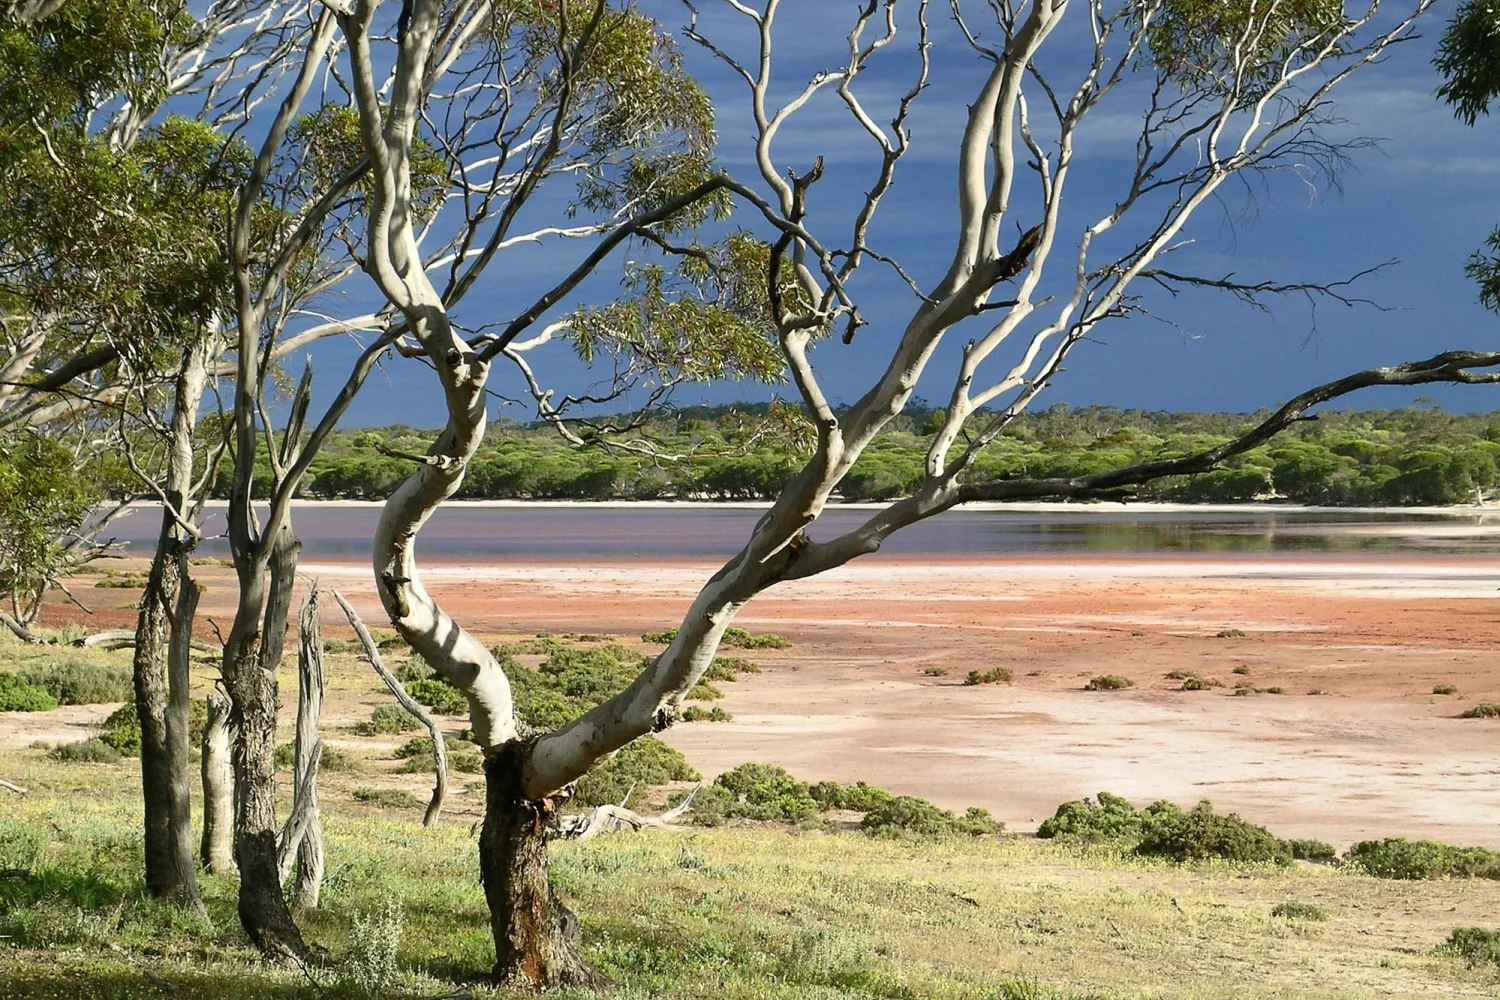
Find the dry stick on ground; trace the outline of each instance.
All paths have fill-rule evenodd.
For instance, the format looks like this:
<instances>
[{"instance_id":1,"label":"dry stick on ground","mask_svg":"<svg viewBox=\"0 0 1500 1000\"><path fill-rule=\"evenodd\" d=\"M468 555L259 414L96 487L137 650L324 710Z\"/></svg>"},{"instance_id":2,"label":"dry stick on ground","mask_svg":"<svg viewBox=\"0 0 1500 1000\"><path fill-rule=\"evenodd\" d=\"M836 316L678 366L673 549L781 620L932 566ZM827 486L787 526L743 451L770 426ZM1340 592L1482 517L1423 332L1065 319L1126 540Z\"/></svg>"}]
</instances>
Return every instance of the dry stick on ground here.
<instances>
[{"instance_id":1,"label":"dry stick on ground","mask_svg":"<svg viewBox=\"0 0 1500 1000\"><path fill-rule=\"evenodd\" d=\"M28 630L21 622L4 611L0 611L0 623L22 641L34 645L44 645L45 641Z\"/></svg>"},{"instance_id":2,"label":"dry stick on ground","mask_svg":"<svg viewBox=\"0 0 1500 1000\"><path fill-rule=\"evenodd\" d=\"M558 835L564 839L584 841L603 833L628 829L634 831L649 827L671 831L683 831L685 827L674 825L674 821L682 817L691 806L692 801L702 787L701 783L696 785L686 798L675 807L655 817L644 816L625 807L624 802L619 805L601 805L587 813L567 818L558 824Z\"/></svg>"},{"instance_id":3,"label":"dry stick on ground","mask_svg":"<svg viewBox=\"0 0 1500 1000\"><path fill-rule=\"evenodd\" d=\"M426 708L412 698L398 679L384 665L375 642L361 619L352 607L338 591L333 591L333 596L342 608L359 638L372 667L395 697L400 705L425 725L432 738L434 749L435 786L423 820L423 826L433 825L438 819L446 794L448 769L444 737L436 722Z\"/></svg>"},{"instance_id":4,"label":"dry stick on ground","mask_svg":"<svg viewBox=\"0 0 1500 1000\"><path fill-rule=\"evenodd\" d=\"M78 647L111 651L136 647L136 635L134 631L126 630L106 630L88 636L74 643ZM200 640L194 639L191 644L192 650L200 652L221 653L221 648Z\"/></svg>"},{"instance_id":5,"label":"dry stick on ground","mask_svg":"<svg viewBox=\"0 0 1500 1000\"><path fill-rule=\"evenodd\" d=\"M0 787L19 794L28 794L28 789L22 786L0 778Z\"/></svg>"}]
</instances>

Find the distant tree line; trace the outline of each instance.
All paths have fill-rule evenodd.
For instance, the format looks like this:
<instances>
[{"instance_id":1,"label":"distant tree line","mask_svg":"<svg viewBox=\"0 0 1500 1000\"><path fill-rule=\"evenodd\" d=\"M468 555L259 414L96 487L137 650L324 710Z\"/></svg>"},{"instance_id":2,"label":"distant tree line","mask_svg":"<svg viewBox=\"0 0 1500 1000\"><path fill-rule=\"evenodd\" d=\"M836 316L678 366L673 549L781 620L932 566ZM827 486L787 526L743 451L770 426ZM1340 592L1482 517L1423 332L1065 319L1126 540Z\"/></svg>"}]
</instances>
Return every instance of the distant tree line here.
<instances>
[{"instance_id":1,"label":"distant tree line","mask_svg":"<svg viewBox=\"0 0 1500 1000\"><path fill-rule=\"evenodd\" d=\"M1399 409L1329 412L1234 460L1223 469L1191 479L1166 479L1139 490L1140 499L1225 503L1277 499L1316 505L1429 505L1471 503L1492 498L1500 485L1500 413L1452 414L1435 407L1413 406ZM763 403L729 406L689 408L648 423L606 449L572 447L547 426L497 423L474 459L460 499L631 500L760 500L774 498L805 456ZM1178 413L1058 404L1016 420L979 459L975 478L1027 478L1083 475L1211 447L1266 416L1223 413ZM432 432L395 426L337 433L323 449L299 495L311 499L384 499L401 484ZM919 408L896 419L892 432L870 446L844 481L839 495L846 501L882 501L910 493L922 479L925 449L942 422L941 410ZM221 475L217 495L227 495L228 475ZM633 441L651 456L628 451Z\"/></svg>"}]
</instances>

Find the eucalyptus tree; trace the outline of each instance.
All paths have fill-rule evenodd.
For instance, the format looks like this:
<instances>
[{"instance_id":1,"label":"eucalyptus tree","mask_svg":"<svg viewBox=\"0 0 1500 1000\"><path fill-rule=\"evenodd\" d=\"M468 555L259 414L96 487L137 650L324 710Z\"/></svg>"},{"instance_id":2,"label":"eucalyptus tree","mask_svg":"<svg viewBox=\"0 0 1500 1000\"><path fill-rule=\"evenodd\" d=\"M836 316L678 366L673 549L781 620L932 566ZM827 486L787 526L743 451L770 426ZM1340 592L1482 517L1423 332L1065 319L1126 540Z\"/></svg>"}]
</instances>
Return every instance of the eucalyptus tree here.
<instances>
[{"instance_id":1,"label":"eucalyptus tree","mask_svg":"<svg viewBox=\"0 0 1500 1000\"><path fill-rule=\"evenodd\" d=\"M1500 10L1485 0L1464 0L1455 11L1441 41L1435 63L1444 80L1438 91L1439 97L1452 108L1456 117L1473 127L1481 116L1488 116L1492 102L1500 98ZM1481 302L1491 310L1500 311L1500 226L1486 240L1485 248L1473 254L1465 270L1479 284Z\"/></svg>"},{"instance_id":2,"label":"eucalyptus tree","mask_svg":"<svg viewBox=\"0 0 1500 1000\"><path fill-rule=\"evenodd\" d=\"M479 851L501 982L532 988L591 981L576 943L576 922L550 889L545 836L575 779L636 738L671 725L738 610L773 584L826 571L877 549L893 531L971 500L1115 495L1142 481L1209 470L1303 418L1307 408L1367 385L1495 381L1500 355L1461 353L1361 373L1300 395L1243 435L1214 450L1067 480L989 480L976 473L977 457L1058 375L1068 354L1102 325L1144 310L1139 286L1218 288L1244 299L1294 291L1348 300L1338 284L1243 282L1163 265L1166 256L1187 256L1187 224L1235 178L1278 171L1333 171L1356 146L1331 139L1337 89L1408 37L1433 0L1369 1L1351 14L1336 0L1046 0L950 5L958 40L937 54L927 1L871 0L852 13L841 60L774 101L778 0L725 0L721 9L744 30L709 33L688 4L685 36L744 83L746 106L719 111L754 136L754 168L743 178L709 171L707 163L657 158L662 167L625 169L615 200L628 215L594 232L593 245L553 288L507 323L465 330L453 315L465 263L507 240L509 212L481 248L458 255L444 284L422 267L420 221L413 207L415 149L453 93L470 93L487 120L510 120L509 64L476 26L520 18L550 25L547 77L563 108L630 95L635 75L590 63L586 50L615 29L647 23L635 9L593 0L489 5L410 0L392 33L372 0L336 5L369 173L365 268L407 328L412 353L434 370L449 422L384 509L373 545L377 590L393 625L420 655L468 696L475 737L486 749L486 810ZM815 443L737 555L709 579L681 620L671 644L622 692L556 732L532 732L516 720L506 675L482 643L445 612L421 584L415 544L422 525L459 487L484 432L490 365L508 361L549 421L554 393L536 367L549 342L627 370L722 377L736 362L705 350L715 344L739 357L769 349L796 388ZM946 271L934 282L873 235L924 117L923 95L937 76L969 58L984 71L948 160L958 182ZM841 536L813 542L807 533L856 460L904 408L945 337L967 336L920 488ZM863 200L846 217L817 203L826 160L787 161L776 142L816 98L841 108L871 145ZM639 270L627 301L596 309L572 307L568 298L621 242L650 242L667 256ZM815 350L834 364L855 340L857 351L879 351L883 369L854 406L837 411L821 385ZM761 238L741 232L713 246L673 239L687 212L699 220L727 194L747 205ZM878 282L912 293L911 315L872 345L860 296ZM1134 149L1120 168L1076 163L1079 145L1124 120L1137 122ZM566 146L565 114L495 141L497 172L513 147L543 158ZM1111 206L1092 219L1063 209L1084 186ZM681 165L654 197L627 196L632 182Z\"/></svg>"}]
</instances>

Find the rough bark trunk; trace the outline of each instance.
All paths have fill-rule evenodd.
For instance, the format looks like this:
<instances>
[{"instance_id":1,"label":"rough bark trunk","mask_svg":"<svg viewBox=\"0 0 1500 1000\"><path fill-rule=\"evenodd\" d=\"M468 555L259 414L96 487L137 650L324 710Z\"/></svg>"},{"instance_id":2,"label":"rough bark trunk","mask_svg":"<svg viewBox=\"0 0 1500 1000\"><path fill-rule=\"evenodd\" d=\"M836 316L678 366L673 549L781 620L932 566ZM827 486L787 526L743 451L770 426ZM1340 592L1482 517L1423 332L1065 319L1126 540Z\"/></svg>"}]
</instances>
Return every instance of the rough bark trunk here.
<instances>
[{"instance_id":1,"label":"rough bark trunk","mask_svg":"<svg viewBox=\"0 0 1500 1000\"><path fill-rule=\"evenodd\" d=\"M202 588L192 577L188 560L188 547L177 553L179 584L177 600L172 616L167 657L167 701L164 719L167 748L165 776L169 800L167 847L173 871L179 874L189 894L182 898L202 912L203 907L196 883L191 800L191 770L189 757L191 718L191 675L192 632Z\"/></svg>"},{"instance_id":2,"label":"rough bark trunk","mask_svg":"<svg viewBox=\"0 0 1500 1000\"><path fill-rule=\"evenodd\" d=\"M231 752L234 736L230 721L231 703L227 696L215 689L207 698L207 720L201 745L201 769L203 789L203 826L200 853L205 870L214 874L227 874L234 871L233 844L234 787Z\"/></svg>"},{"instance_id":3,"label":"rough bark trunk","mask_svg":"<svg viewBox=\"0 0 1500 1000\"><path fill-rule=\"evenodd\" d=\"M576 917L555 894L548 876L547 833L555 806L553 799L531 800L524 796L523 770L530 743L511 740L486 761L486 799L483 826L479 841L480 867L496 948L495 981L505 987L528 991L565 987L595 987L601 984L601 978L585 962L581 948L581 933Z\"/></svg>"},{"instance_id":4,"label":"rough bark trunk","mask_svg":"<svg viewBox=\"0 0 1500 1000\"><path fill-rule=\"evenodd\" d=\"M297 557L297 542L289 527L284 526L271 551L263 630L237 620L226 653L225 679L238 729L232 758L236 785L234 855L240 876L238 911L242 925L256 947L268 958L302 960L308 951L288 908L279 875L274 762L277 715L277 673L284 645ZM241 618L247 599L258 609L264 588L241 595Z\"/></svg>"}]
</instances>

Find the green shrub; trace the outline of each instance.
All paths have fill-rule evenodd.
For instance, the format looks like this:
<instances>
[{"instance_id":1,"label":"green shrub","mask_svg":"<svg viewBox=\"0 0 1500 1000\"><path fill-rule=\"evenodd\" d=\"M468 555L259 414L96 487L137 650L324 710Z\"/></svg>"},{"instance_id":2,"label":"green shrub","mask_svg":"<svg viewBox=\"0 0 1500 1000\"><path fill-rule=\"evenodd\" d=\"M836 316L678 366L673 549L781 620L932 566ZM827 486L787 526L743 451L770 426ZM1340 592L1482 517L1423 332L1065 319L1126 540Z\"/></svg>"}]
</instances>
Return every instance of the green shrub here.
<instances>
[{"instance_id":1,"label":"green shrub","mask_svg":"<svg viewBox=\"0 0 1500 1000\"><path fill-rule=\"evenodd\" d=\"M1249 664L1244 664L1233 668L1232 672L1237 675L1247 676L1253 671Z\"/></svg>"},{"instance_id":2,"label":"green shrub","mask_svg":"<svg viewBox=\"0 0 1500 1000\"><path fill-rule=\"evenodd\" d=\"M1223 682L1215 679L1195 675L1187 678L1182 682L1181 691L1200 691L1224 687Z\"/></svg>"},{"instance_id":3,"label":"green shrub","mask_svg":"<svg viewBox=\"0 0 1500 1000\"><path fill-rule=\"evenodd\" d=\"M1304 839L1294 838L1284 841L1293 859L1324 862L1336 860L1337 856L1335 848L1330 844L1313 839Z\"/></svg>"},{"instance_id":4,"label":"green shrub","mask_svg":"<svg viewBox=\"0 0 1500 1000\"><path fill-rule=\"evenodd\" d=\"M587 649L554 646L538 670L529 670L507 656L499 659L510 681L518 717L530 726L542 729L552 729L572 721L596 705L624 689L649 661L623 646L613 643Z\"/></svg>"},{"instance_id":5,"label":"green shrub","mask_svg":"<svg viewBox=\"0 0 1500 1000\"><path fill-rule=\"evenodd\" d=\"M398 704L382 704L374 709L368 722L361 723L354 728L359 735L369 736L404 733L423 727L423 723Z\"/></svg>"},{"instance_id":6,"label":"green shrub","mask_svg":"<svg viewBox=\"0 0 1500 1000\"><path fill-rule=\"evenodd\" d=\"M353 791L353 796L357 801L383 808L424 808L425 804L410 792L399 789L380 789L360 788Z\"/></svg>"},{"instance_id":7,"label":"green shrub","mask_svg":"<svg viewBox=\"0 0 1500 1000\"><path fill-rule=\"evenodd\" d=\"M711 684L705 679L700 679L689 691L685 697L689 700L708 701L717 700L723 697L723 692Z\"/></svg>"},{"instance_id":8,"label":"green shrub","mask_svg":"<svg viewBox=\"0 0 1500 1000\"><path fill-rule=\"evenodd\" d=\"M1143 837L1135 849L1137 855L1163 858L1178 862L1218 859L1236 862L1266 862L1278 864L1290 864L1290 853L1286 846L1263 827L1247 822L1235 814L1219 814L1214 812L1209 801L1205 799L1188 812L1166 803L1159 803L1149 809L1143 825Z\"/></svg>"},{"instance_id":9,"label":"green shrub","mask_svg":"<svg viewBox=\"0 0 1500 1000\"><path fill-rule=\"evenodd\" d=\"M1096 801L1088 798L1061 803L1052 817L1042 823L1035 835L1040 838L1070 837L1091 840L1113 840L1138 837L1142 823L1142 817L1126 799L1107 792L1099 792Z\"/></svg>"},{"instance_id":10,"label":"green shrub","mask_svg":"<svg viewBox=\"0 0 1500 1000\"><path fill-rule=\"evenodd\" d=\"M693 705L686 707L681 716L682 721L691 723L700 721L721 722L729 721L734 717L720 706L715 706L711 709L706 709L700 706Z\"/></svg>"},{"instance_id":11,"label":"green shrub","mask_svg":"<svg viewBox=\"0 0 1500 1000\"><path fill-rule=\"evenodd\" d=\"M39 831L27 823L0 815L0 870L29 870L35 865L44 844L43 836Z\"/></svg>"},{"instance_id":12,"label":"green shrub","mask_svg":"<svg viewBox=\"0 0 1500 1000\"><path fill-rule=\"evenodd\" d=\"M1495 718L1500 718L1500 703L1481 703L1462 713L1462 717L1470 719Z\"/></svg>"},{"instance_id":13,"label":"green shrub","mask_svg":"<svg viewBox=\"0 0 1500 1000\"><path fill-rule=\"evenodd\" d=\"M923 669L922 673L926 676L935 677L943 677L948 675L949 669L942 667L928 667Z\"/></svg>"},{"instance_id":14,"label":"green shrub","mask_svg":"<svg viewBox=\"0 0 1500 1000\"><path fill-rule=\"evenodd\" d=\"M1196 673L1181 668L1177 668L1163 675L1166 679L1173 680L1184 681L1190 678L1198 676Z\"/></svg>"},{"instance_id":15,"label":"green shrub","mask_svg":"<svg viewBox=\"0 0 1500 1000\"><path fill-rule=\"evenodd\" d=\"M394 756L399 759L410 758L431 758L433 751L433 742L431 736L418 736L408 740L394 751ZM473 742L462 737L445 737L445 746L450 754L465 750L463 744Z\"/></svg>"},{"instance_id":16,"label":"green shrub","mask_svg":"<svg viewBox=\"0 0 1500 1000\"><path fill-rule=\"evenodd\" d=\"M346 751L324 741L319 758L319 772L349 772L357 770L359 766L357 760ZM274 762L277 769L284 770L291 770L295 759L295 743L287 742L276 747Z\"/></svg>"},{"instance_id":17,"label":"green shrub","mask_svg":"<svg viewBox=\"0 0 1500 1000\"><path fill-rule=\"evenodd\" d=\"M1447 940L1439 947L1440 951L1455 955L1463 959L1471 967L1486 966L1500 964L1500 930L1494 930L1478 927L1460 927L1453 930Z\"/></svg>"},{"instance_id":18,"label":"green shrub","mask_svg":"<svg viewBox=\"0 0 1500 1000\"><path fill-rule=\"evenodd\" d=\"M641 640L646 643L668 645L675 640L677 633L676 629L657 631L644 633L641 637Z\"/></svg>"},{"instance_id":19,"label":"green shrub","mask_svg":"<svg viewBox=\"0 0 1500 1000\"><path fill-rule=\"evenodd\" d=\"M440 715L453 715L466 713L468 709L468 700L456 687L441 678L428 678L405 685L408 694L416 701Z\"/></svg>"},{"instance_id":20,"label":"green shrub","mask_svg":"<svg viewBox=\"0 0 1500 1000\"><path fill-rule=\"evenodd\" d=\"M991 818L986 810L972 807L961 817L942 809L923 799L909 796L899 796L875 805L864 817L860 828L869 835L880 836L913 835L927 837L937 837L957 835L981 836L1001 833L1003 825Z\"/></svg>"},{"instance_id":21,"label":"green shrub","mask_svg":"<svg viewBox=\"0 0 1500 1000\"><path fill-rule=\"evenodd\" d=\"M1135 682L1130 678L1118 675L1098 675L1091 678L1083 688L1088 691L1111 691L1128 689L1135 687Z\"/></svg>"},{"instance_id":22,"label":"green shrub","mask_svg":"<svg viewBox=\"0 0 1500 1000\"><path fill-rule=\"evenodd\" d=\"M78 742L56 746L49 755L57 761L67 763L98 763L111 764L120 762L124 757L115 749L96 737Z\"/></svg>"},{"instance_id":23,"label":"green shrub","mask_svg":"<svg viewBox=\"0 0 1500 1000\"><path fill-rule=\"evenodd\" d=\"M1241 638L1245 637L1246 633L1239 629L1232 628L1219 631L1215 637L1220 639L1235 638Z\"/></svg>"},{"instance_id":24,"label":"green shrub","mask_svg":"<svg viewBox=\"0 0 1500 1000\"><path fill-rule=\"evenodd\" d=\"M783 637L773 633L754 635L744 628L732 626L726 629L721 640L722 645L745 649L777 649L788 648L793 644ZM674 641L677 635L677 629L648 632L641 636L642 642L667 645Z\"/></svg>"},{"instance_id":25,"label":"green shrub","mask_svg":"<svg viewBox=\"0 0 1500 1000\"><path fill-rule=\"evenodd\" d=\"M672 782L698 780L700 776L681 753L659 739L647 736L632 742L612 757L597 765L574 784L573 800L577 805L588 806L620 803L634 787L633 798L652 788Z\"/></svg>"},{"instance_id":26,"label":"green shrub","mask_svg":"<svg viewBox=\"0 0 1500 1000\"><path fill-rule=\"evenodd\" d=\"M838 809L866 813L895 799L890 792L861 780L849 785L842 785L838 782L822 781L810 786L809 793L822 810Z\"/></svg>"},{"instance_id":27,"label":"green shrub","mask_svg":"<svg viewBox=\"0 0 1500 1000\"><path fill-rule=\"evenodd\" d=\"M745 819L765 821L799 822L811 819L819 812L818 803L811 797L808 784L795 779L781 767L747 762L719 775L712 784L700 790L693 802L692 812L695 821L705 825L715 825L729 819Z\"/></svg>"},{"instance_id":28,"label":"green shrub","mask_svg":"<svg viewBox=\"0 0 1500 1000\"><path fill-rule=\"evenodd\" d=\"M1012 683L1014 675L1011 669L1004 667L995 667L986 671L970 670L962 683L966 686L973 686L1000 683Z\"/></svg>"},{"instance_id":29,"label":"green shrub","mask_svg":"<svg viewBox=\"0 0 1500 1000\"><path fill-rule=\"evenodd\" d=\"M405 686L420 681L432 679L438 676L432 667L418 654L413 654L409 660L396 668L395 675Z\"/></svg>"},{"instance_id":30,"label":"green shrub","mask_svg":"<svg viewBox=\"0 0 1500 1000\"><path fill-rule=\"evenodd\" d=\"M139 756L141 752L142 736L135 703L132 699L110 714L100 725L97 733L98 739L123 756ZM190 746L196 747L201 743L203 732L207 723L207 705L205 700L195 700L190 703L189 728L188 738Z\"/></svg>"},{"instance_id":31,"label":"green shrub","mask_svg":"<svg viewBox=\"0 0 1500 1000\"><path fill-rule=\"evenodd\" d=\"M0 711L18 711L23 712L48 711L58 708L59 700L46 688L30 683L20 675L8 672L0 672Z\"/></svg>"},{"instance_id":32,"label":"green shrub","mask_svg":"<svg viewBox=\"0 0 1500 1000\"><path fill-rule=\"evenodd\" d=\"M759 666L749 661L739 657L716 657L709 668L705 673L704 680L736 682L740 673L757 674L761 672Z\"/></svg>"},{"instance_id":33,"label":"green shrub","mask_svg":"<svg viewBox=\"0 0 1500 1000\"><path fill-rule=\"evenodd\" d=\"M134 697L132 667L122 664L104 664L76 659L64 659L29 666L22 671L22 677L31 685L44 688L62 705L96 704L131 701Z\"/></svg>"},{"instance_id":34,"label":"green shrub","mask_svg":"<svg viewBox=\"0 0 1500 1000\"><path fill-rule=\"evenodd\" d=\"M483 758L479 753L468 751L462 751L448 756L449 769L464 773L483 773Z\"/></svg>"},{"instance_id":35,"label":"green shrub","mask_svg":"<svg viewBox=\"0 0 1500 1000\"><path fill-rule=\"evenodd\" d=\"M1433 686L1432 691L1432 695L1454 695L1458 693L1458 688L1452 684L1438 684Z\"/></svg>"},{"instance_id":36,"label":"green shrub","mask_svg":"<svg viewBox=\"0 0 1500 1000\"><path fill-rule=\"evenodd\" d=\"M1271 911L1272 916L1293 920L1324 921L1328 920L1328 914L1320 907L1314 904L1295 901L1286 901L1275 906Z\"/></svg>"},{"instance_id":37,"label":"green shrub","mask_svg":"<svg viewBox=\"0 0 1500 1000\"><path fill-rule=\"evenodd\" d=\"M1461 848L1434 841L1409 841L1403 838L1389 838L1378 841L1366 841L1355 844L1344 855L1344 863L1377 877L1408 880L1421 880L1458 877L1500 878L1500 854L1481 848Z\"/></svg>"}]
</instances>

